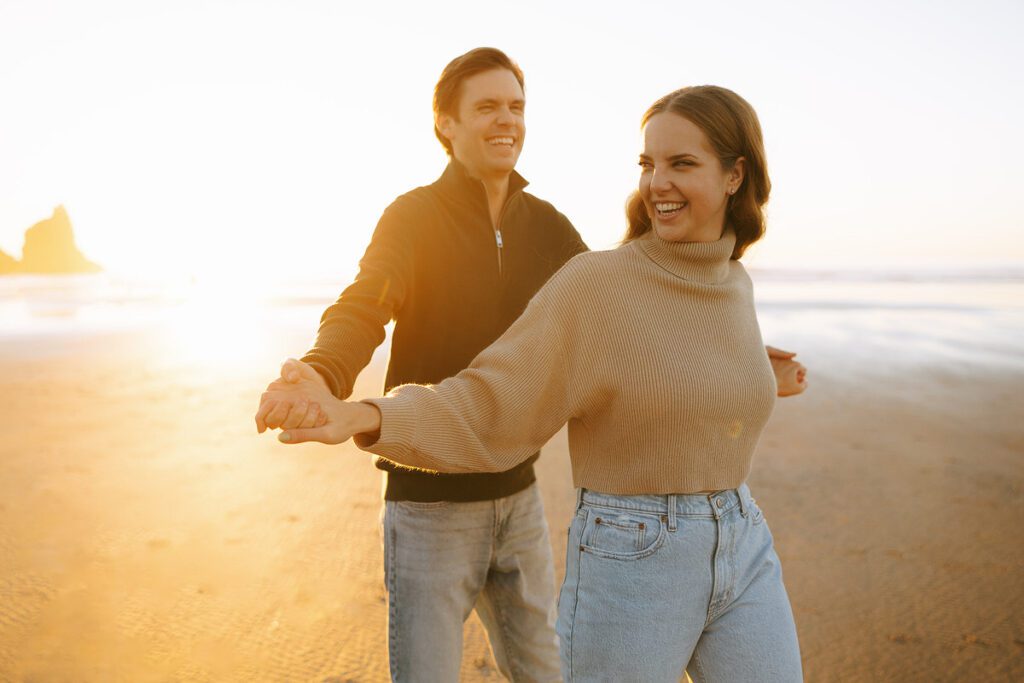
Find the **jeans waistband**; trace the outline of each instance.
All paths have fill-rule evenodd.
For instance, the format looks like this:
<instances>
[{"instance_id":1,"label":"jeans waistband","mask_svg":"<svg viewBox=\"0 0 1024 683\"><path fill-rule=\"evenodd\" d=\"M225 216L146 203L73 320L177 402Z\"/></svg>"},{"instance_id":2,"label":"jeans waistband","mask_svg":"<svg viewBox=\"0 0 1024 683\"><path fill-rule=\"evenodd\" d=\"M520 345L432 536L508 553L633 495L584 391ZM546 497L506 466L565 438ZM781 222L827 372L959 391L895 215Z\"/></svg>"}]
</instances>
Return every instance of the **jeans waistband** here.
<instances>
[{"instance_id":1,"label":"jeans waistband","mask_svg":"<svg viewBox=\"0 0 1024 683\"><path fill-rule=\"evenodd\" d=\"M748 486L744 483L736 489L728 489L706 494L652 494L630 495L609 494L582 488L577 489L577 506L582 503L606 507L668 515L671 516L717 518L739 506L745 516L752 500Z\"/></svg>"}]
</instances>

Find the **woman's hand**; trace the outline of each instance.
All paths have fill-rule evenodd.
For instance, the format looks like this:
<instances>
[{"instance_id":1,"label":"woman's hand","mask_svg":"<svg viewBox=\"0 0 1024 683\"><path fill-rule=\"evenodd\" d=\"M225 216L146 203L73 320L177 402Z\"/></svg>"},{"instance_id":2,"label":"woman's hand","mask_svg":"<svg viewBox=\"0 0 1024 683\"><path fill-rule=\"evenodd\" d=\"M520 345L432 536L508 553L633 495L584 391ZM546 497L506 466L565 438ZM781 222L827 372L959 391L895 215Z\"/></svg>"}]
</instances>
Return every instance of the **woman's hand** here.
<instances>
[{"instance_id":1,"label":"woman's hand","mask_svg":"<svg viewBox=\"0 0 1024 683\"><path fill-rule=\"evenodd\" d=\"M277 437L282 443L291 444L315 441L327 444L340 444L357 434L379 434L381 419L379 410L372 404L342 401L334 397L322 382L304 378L296 382L276 381L271 384L261 398L261 406L258 414L264 411L266 406L284 402L295 402L297 398L311 405L318 405L322 414L317 426L301 428L285 428Z\"/></svg>"}]
</instances>

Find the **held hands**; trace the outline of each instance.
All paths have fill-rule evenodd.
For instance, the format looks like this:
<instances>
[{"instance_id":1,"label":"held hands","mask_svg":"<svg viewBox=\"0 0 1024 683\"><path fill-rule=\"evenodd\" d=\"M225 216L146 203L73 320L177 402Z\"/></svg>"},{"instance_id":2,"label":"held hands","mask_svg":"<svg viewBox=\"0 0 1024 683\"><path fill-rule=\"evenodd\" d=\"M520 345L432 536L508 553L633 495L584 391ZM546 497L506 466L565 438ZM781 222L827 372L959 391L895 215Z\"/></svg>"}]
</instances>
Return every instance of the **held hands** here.
<instances>
[{"instance_id":1,"label":"held hands","mask_svg":"<svg viewBox=\"0 0 1024 683\"><path fill-rule=\"evenodd\" d=\"M797 395L804 392L808 386L806 378L807 370L802 364L794 360L796 353L781 350L771 346L765 346L768 354L777 383L777 396L782 397Z\"/></svg>"},{"instance_id":2,"label":"held hands","mask_svg":"<svg viewBox=\"0 0 1024 683\"><path fill-rule=\"evenodd\" d=\"M374 405L341 401L332 395L323 378L310 365L290 358L281 368L281 377L270 384L262 396L255 420L258 433L277 428L284 430L278 437L281 442L291 444L313 441L329 444L339 444L358 434L380 432L380 412Z\"/></svg>"}]
</instances>

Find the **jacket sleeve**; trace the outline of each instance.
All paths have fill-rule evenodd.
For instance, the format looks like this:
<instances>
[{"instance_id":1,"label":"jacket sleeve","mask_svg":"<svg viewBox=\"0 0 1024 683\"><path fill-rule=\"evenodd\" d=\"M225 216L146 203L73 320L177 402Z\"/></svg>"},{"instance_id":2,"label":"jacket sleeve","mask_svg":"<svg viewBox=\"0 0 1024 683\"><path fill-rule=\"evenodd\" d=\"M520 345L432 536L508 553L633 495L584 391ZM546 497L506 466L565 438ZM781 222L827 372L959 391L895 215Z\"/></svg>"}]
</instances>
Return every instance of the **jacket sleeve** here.
<instances>
[{"instance_id":1,"label":"jacket sleeve","mask_svg":"<svg viewBox=\"0 0 1024 683\"><path fill-rule=\"evenodd\" d=\"M571 222L567 217L560 213L558 214L560 232L564 235L564 261L567 261L573 257L590 250Z\"/></svg>"},{"instance_id":2,"label":"jacket sleeve","mask_svg":"<svg viewBox=\"0 0 1024 683\"><path fill-rule=\"evenodd\" d=\"M402 385L383 398L365 400L378 406L382 414L381 433L375 442L364 435L355 437L357 446L403 465L445 472L502 472L529 458L572 417L575 391L566 354L576 334L571 309L572 299L563 295L562 279L557 274L531 301L520 318L493 344L479 354L465 371L436 385Z\"/></svg>"},{"instance_id":3,"label":"jacket sleeve","mask_svg":"<svg viewBox=\"0 0 1024 683\"><path fill-rule=\"evenodd\" d=\"M385 339L385 327L401 309L411 283L413 264L413 237L416 213L407 197L398 200L386 209L361 260L357 277L324 312L314 346L302 359L311 365L325 378L332 393L343 400L351 394L357 376L370 361L374 351Z\"/></svg>"}]
</instances>

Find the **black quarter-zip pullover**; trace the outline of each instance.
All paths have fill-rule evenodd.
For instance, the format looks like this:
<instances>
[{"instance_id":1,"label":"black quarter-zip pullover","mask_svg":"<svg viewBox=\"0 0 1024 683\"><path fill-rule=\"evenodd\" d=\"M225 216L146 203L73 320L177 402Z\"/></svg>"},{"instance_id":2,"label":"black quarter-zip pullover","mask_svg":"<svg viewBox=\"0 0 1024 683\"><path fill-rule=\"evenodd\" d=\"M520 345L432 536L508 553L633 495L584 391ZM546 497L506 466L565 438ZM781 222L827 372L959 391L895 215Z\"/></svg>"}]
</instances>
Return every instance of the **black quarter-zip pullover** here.
<instances>
[{"instance_id":1,"label":"black quarter-zip pullover","mask_svg":"<svg viewBox=\"0 0 1024 683\"><path fill-rule=\"evenodd\" d=\"M437 181L400 196L385 210L364 255L356 279L324 313L314 348L303 358L322 374L336 397L348 398L358 374L369 362L376 347L385 339L384 325L395 320L384 391L405 383L436 383L465 369L477 354L496 340L523 311L527 303L556 270L586 247L571 223L550 204L523 191L528 182L513 171L499 225L492 224L484 187L454 158ZM533 457L506 473L442 474L406 468L380 458L376 465L387 472L386 499L429 502L487 500L512 495L534 482Z\"/></svg>"}]
</instances>

